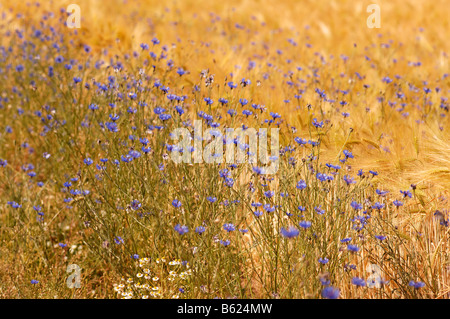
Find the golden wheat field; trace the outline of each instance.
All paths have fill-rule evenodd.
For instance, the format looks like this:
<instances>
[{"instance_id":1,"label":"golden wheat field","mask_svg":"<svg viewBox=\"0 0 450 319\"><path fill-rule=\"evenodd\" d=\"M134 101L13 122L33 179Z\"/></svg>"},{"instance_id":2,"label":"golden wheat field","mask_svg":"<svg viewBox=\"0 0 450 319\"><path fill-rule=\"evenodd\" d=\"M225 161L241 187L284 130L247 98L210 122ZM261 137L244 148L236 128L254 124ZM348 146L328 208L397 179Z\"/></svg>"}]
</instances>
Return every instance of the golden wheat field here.
<instances>
[{"instance_id":1,"label":"golden wheat field","mask_svg":"<svg viewBox=\"0 0 450 319\"><path fill-rule=\"evenodd\" d=\"M0 295L3 299L80 298L208 299L219 298L260 299L448 299L450 295L450 131L449 2L444 0L368 1L323 1L265 0L196 1L190 0L156 1L121 0L19 1L0 0ZM272 152L268 162L225 161L225 146L240 148L250 158L256 151L262 152L261 137L270 137ZM224 128L241 128L249 139L229 138ZM203 147L203 159L191 161L198 153ZM269 163L278 165L274 173L268 170ZM186 144L176 143L186 136Z\"/></svg>"}]
</instances>

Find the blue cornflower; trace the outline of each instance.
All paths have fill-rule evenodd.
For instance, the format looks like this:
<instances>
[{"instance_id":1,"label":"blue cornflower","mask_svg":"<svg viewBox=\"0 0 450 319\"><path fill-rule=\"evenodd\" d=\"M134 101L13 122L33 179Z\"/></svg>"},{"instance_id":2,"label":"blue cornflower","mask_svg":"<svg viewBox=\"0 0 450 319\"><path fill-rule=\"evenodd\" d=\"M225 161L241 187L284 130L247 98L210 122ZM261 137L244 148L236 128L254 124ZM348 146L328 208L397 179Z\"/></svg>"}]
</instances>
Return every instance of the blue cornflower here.
<instances>
[{"instance_id":1,"label":"blue cornflower","mask_svg":"<svg viewBox=\"0 0 450 319\"><path fill-rule=\"evenodd\" d=\"M137 210L141 208L142 204L137 200L133 200L131 203L131 207L133 210Z\"/></svg>"},{"instance_id":2,"label":"blue cornflower","mask_svg":"<svg viewBox=\"0 0 450 319\"><path fill-rule=\"evenodd\" d=\"M296 142L301 146L306 145L308 143L306 139L298 138L300 137L296 137L294 138L295 142Z\"/></svg>"},{"instance_id":3,"label":"blue cornflower","mask_svg":"<svg viewBox=\"0 0 450 319\"><path fill-rule=\"evenodd\" d=\"M141 156L140 152L139 152L135 150L130 150L129 153L130 156L134 158L139 158Z\"/></svg>"},{"instance_id":4,"label":"blue cornflower","mask_svg":"<svg viewBox=\"0 0 450 319\"><path fill-rule=\"evenodd\" d=\"M374 209L375 209L379 210L384 208L385 206L385 204L377 202L371 207Z\"/></svg>"},{"instance_id":5,"label":"blue cornflower","mask_svg":"<svg viewBox=\"0 0 450 319\"><path fill-rule=\"evenodd\" d=\"M266 173L265 172L264 168L260 167L256 167L256 166L252 168L255 173L259 175L262 174Z\"/></svg>"},{"instance_id":6,"label":"blue cornflower","mask_svg":"<svg viewBox=\"0 0 450 319\"><path fill-rule=\"evenodd\" d=\"M97 104L91 104L87 107L91 110L97 110L99 108Z\"/></svg>"},{"instance_id":7,"label":"blue cornflower","mask_svg":"<svg viewBox=\"0 0 450 319\"><path fill-rule=\"evenodd\" d=\"M24 70L24 66L20 64L16 66L16 71L18 72L22 72Z\"/></svg>"},{"instance_id":8,"label":"blue cornflower","mask_svg":"<svg viewBox=\"0 0 450 319\"><path fill-rule=\"evenodd\" d=\"M58 56L55 58L55 62L58 63L62 63L64 61L64 57L60 56Z\"/></svg>"},{"instance_id":9,"label":"blue cornflower","mask_svg":"<svg viewBox=\"0 0 450 319\"><path fill-rule=\"evenodd\" d=\"M182 68L178 68L177 70L177 74L179 74L181 76L187 73L187 71L186 71Z\"/></svg>"},{"instance_id":10,"label":"blue cornflower","mask_svg":"<svg viewBox=\"0 0 450 319\"><path fill-rule=\"evenodd\" d=\"M215 197L208 196L207 199L209 201L212 203L216 202L217 200L217 198Z\"/></svg>"},{"instance_id":11,"label":"blue cornflower","mask_svg":"<svg viewBox=\"0 0 450 319\"><path fill-rule=\"evenodd\" d=\"M251 83L250 79L248 79L242 78L241 82L239 83L244 87L245 87L251 84Z\"/></svg>"},{"instance_id":12,"label":"blue cornflower","mask_svg":"<svg viewBox=\"0 0 450 319\"><path fill-rule=\"evenodd\" d=\"M203 226L198 226L197 228L196 226L195 232L199 234L203 234L201 233L205 232L206 228Z\"/></svg>"},{"instance_id":13,"label":"blue cornflower","mask_svg":"<svg viewBox=\"0 0 450 319\"><path fill-rule=\"evenodd\" d=\"M130 106L130 107L127 108L127 113L131 114L135 114L137 111L137 109Z\"/></svg>"},{"instance_id":14,"label":"blue cornflower","mask_svg":"<svg viewBox=\"0 0 450 319\"><path fill-rule=\"evenodd\" d=\"M119 244L123 244L124 242L123 238L122 238L119 236L118 236L114 238L114 242L119 245Z\"/></svg>"},{"instance_id":15,"label":"blue cornflower","mask_svg":"<svg viewBox=\"0 0 450 319\"><path fill-rule=\"evenodd\" d=\"M342 244L343 243L346 243L351 241L353 239L350 237L348 237L340 240Z\"/></svg>"},{"instance_id":16,"label":"blue cornflower","mask_svg":"<svg viewBox=\"0 0 450 319\"><path fill-rule=\"evenodd\" d=\"M341 166L337 165L333 165L333 164L328 163L325 165L329 168L331 168L337 170L341 169Z\"/></svg>"},{"instance_id":17,"label":"blue cornflower","mask_svg":"<svg viewBox=\"0 0 450 319\"><path fill-rule=\"evenodd\" d=\"M388 191L384 191L377 189L376 188L376 193L380 196L384 196L390 192Z\"/></svg>"},{"instance_id":18,"label":"blue cornflower","mask_svg":"<svg viewBox=\"0 0 450 319\"><path fill-rule=\"evenodd\" d=\"M121 160L126 163L128 163L132 161L133 159L134 158L130 155L128 154L126 155L121 155Z\"/></svg>"},{"instance_id":19,"label":"blue cornflower","mask_svg":"<svg viewBox=\"0 0 450 319\"><path fill-rule=\"evenodd\" d=\"M117 121L120 117L120 115L113 114L109 114L109 117L113 122Z\"/></svg>"},{"instance_id":20,"label":"blue cornflower","mask_svg":"<svg viewBox=\"0 0 450 319\"><path fill-rule=\"evenodd\" d=\"M378 172L371 170L369 170L369 173L373 175L373 176L377 176L378 174Z\"/></svg>"},{"instance_id":21,"label":"blue cornflower","mask_svg":"<svg viewBox=\"0 0 450 319\"><path fill-rule=\"evenodd\" d=\"M315 119L314 117L313 122L312 124L317 128L322 128L324 124L323 121L319 122L318 123L316 117Z\"/></svg>"},{"instance_id":22,"label":"blue cornflower","mask_svg":"<svg viewBox=\"0 0 450 319\"><path fill-rule=\"evenodd\" d=\"M356 210L359 210L363 208L363 206L355 201L352 201L350 205L352 205L350 206Z\"/></svg>"},{"instance_id":23,"label":"blue cornflower","mask_svg":"<svg viewBox=\"0 0 450 319\"><path fill-rule=\"evenodd\" d=\"M177 224L174 228L180 235L184 235L185 234L189 231L188 226L184 225Z\"/></svg>"},{"instance_id":24,"label":"blue cornflower","mask_svg":"<svg viewBox=\"0 0 450 319\"><path fill-rule=\"evenodd\" d=\"M175 108L179 115L185 114L183 113L185 112L183 108L179 106L175 106Z\"/></svg>"},{"instance_id":25,"label":"blue cornflower","mask_svg":"<svg viewBox=\"0 0 450 319\"><path fill-rule=\"evenodd\" d=\"M141 144L145 145L146 146L149 142L150 141L146 138L140 138L139 140Z\"/></svg>"},{"instance_id":26,"label":"blue cornflower","mask_svg":"<svg viewBox=\"0 0 450 319\"><path fill-rule=\"evenodd\" d=\"M350 176L346 175L345 174L343 178L347 185L354 184L357 182Z\"/></svg>"},{"instance_id":27,"label":"blue cornflower","mask_svg":"<svg viewBox=\"0 0 450 319\"><path fill-rule=\"evenodd\" d=\"M106 122L105 125L109 131L113 132L115 133L119 131L118 128L118 127L117 123L113 122Z\"/></svg>"},{"instance_id":28,"label":"blue cornflower","mask_svg":"<svg viewBox=\"0 0 450 319\"><path fill-rule=\"evenodd\" d=\"M253 213L256 217L259 217L263 215L263 211L257 210Z\"/></svg>"},{"instance_id":29,"label":"blue cornflower","mask_svg":"<svg viewBox=\"0 0 450 319\"><path fill-rule=\"evenodd\" d=\"M375 238L381 241L385 240L386 238L386 236L379 235L375 235Z\"/></svg>"},{"instance_id":30,"label":"blue cornflower","mask_svg":"<svg viewBox=\"0 0 450 319\"><path fill-rule=\"evenodd\" d=\"M329 261L329 259L327 258L319 258L318 261L319 263L324 264L328 263Z\"/></svg>"},{"instance_id":31,"label":"blue cornflower","mask_svg":"<svg viewBox=\"0 0 450 319\"><path fill-rule=\"evenodd\" d=\"M302 190L306 188L307 186L306 182L303 180L301 180L297 183L296 188Z\"/></svg>"},{"instance_id":32,"label":"blue cornflower","mask_svg":"<svg viewBox=\"0 0 450 319\"><path fill-rule=\"evenodd\" d=\"M382 78L382 82L384 82L388 84L392 82L394 80L391 79L387 76Z\"/></svg>"},{"instance_id":33,"label":"blue cornflower","mask_svg":"<svg viewBox=\"0 0 450 319\"><path fill-rule=\"evenodd\" d=\"M349 151L348 150L344 150L343 152L346 158L354 158L353 154Z\"/></svg>"},{"instance_id":34,"label":"blue cornflower","mask_svg":"<svg viewBox=\"0 0 450 319\"><path fill-rule=\"evenodd\" d=\"M166 109L161 107L155 107L153 111L155 114L159 114L158 115L163 113L166 112Z\"/></svg>"},{"instance_id":35,"label":"blue cornflower","mask_svg":"<svg viewBox=\"0 0 450 319\"><path fill-rule=\"evenodd\" d=\"M228 82L227 85L232 89L236 88L237 86L237 84L235 84L232 82Z\"/></svg>"},{"instance_id":36,"label":"blue cornflower","mask_svg":"<svg viewBox=\"0 0 450 319\"><path fill-rule=\"evenodd\" d=\"M439 221L439 224L444 226L447 227L449 226L450 219L447 219L446 221L444 213L438 210L437 209L433 215L434 217L435 215L435 219Z\"/></svg>"},{"instance_id":37,"label":"blue cornflower","mask_svg":"<svg viewBox=\"0 0 450 319\"><path fill-rule=\"evenodd\" d=\"M415 288L416 289L417 289L421 288L425 286L425 283L421 282L420 281L416 282L412 280L411 280L408 285Z\"/></svg>"},{"instance_id":38,"label":"blue cornflower","mask_svg":"<svg viewBox=\"0 0 450 319\"><path fill-rule=\"evenodd\" d=\"M322 182L333 180L334 178L333 176L325 174L326 173L317 173L316 176L316 178L320 180Z\"/></svg>"},{"instance_id":39,"label":"blue cornflower","mask_svg":"<svg viewBox=\"0 0 450 319\"><path fill-rule=\"evenodd\" d=\"M39 283L39 281L34 279L32 281L31 279L31 284L35 284L34 285Z\"/></svg>"},{"instance_id":40,"label":"blue cornflower","mask_svg":"<svg viewBox=\"0 0 450 319\"><path fill-rule=\"evenodd\" d=\"M213 100L211 98L207 97L205 97L204 100L207 104L208 105L209 105L213 104Z\"/></svg>"},{"instance_id":41,"label":"blue cornflower","mask_svg":"<svg viewBox=\"0 0 450 319\"><path fill-rule=\"evenodd\" d=\"M316 214L322 215L326 212L325 211L324 209L321 209L321 205L317 206L319 207L314 207L314 210L318 213Z\"/></svg>"},{"instance_id":42,"label":"blue cornflower","mask_svg":"<svg viewBox=\"0 0 450 319\"><path fill-rule=\"evenodd\" d=\"M227 114L229 114L231 116L235 116L237 113L237 111L233 109L229 109L227 112Z\"/></svg>"},{"instance_id":43,"label":"blue cornflower","mask_svg":"<svg viewBox=\"0 0 450 319\"><path fill-rule=\"evenodd\" d=\"M228 177L224 179L224 182L226 186L231 188L234 184L234 180L231 178Z\"/></svg>"},{"instance_id":44,"label":"blue cornflower","mask_svg":"<svg viewBox=\"0 0 450 319\"><path fill-rule=\"evenodd\" d=\"M366 286L366 283L364 279L357 277L353 277L352 281L352 285L353 283L354 285L362 287Z\"/></svg>"},{"instance_id":45,"label":"blue cornflower","mask_svg":"<svg viewBox=\"0 0 450 319\"><path fill-rule=\"evenodd\" d=\"M159 120L160 118L163 122L164 121L168 120L173 117L169 114L160 114L159 116Z\"/></svg>"},{"instance_id":46,"label":"blue cornflower","mask_svg":"<svg viewBox=\"0 0 450 319\"><path fill-rule=\"evenodd\" d=\"M264 195L269 198L273 197L275 193L273 192L275 191L268 191L264 192Z\"/></svg>"},{"instance_id":47,"label":"blue cornflower","mask_svg":"<svg viewBox=\"0 0 450 319\"><path fill-rule=\"evenodd\" d=\"M281 115L277 113L272 112L268 113L271 115L274 120L278 118L281 118Z\"/></svg>"},{"instance_id":48,"label":"blue cornflower","mask_svg":"<svg viewBox=\"0 0 450 319\"><path fill-rule=\"evenodd\" d=\"M219 176L223 178L225 178L229 177L230 173L229 170L225 168L225 169L220 170L219 172Z\"/></svg>"},{"instance_id":49,"label":"blue cornflower","mask_svg":"<svg viewBox=\"0 0 450 319\"><path fill-rule=\"evenodd\" d=\"M84 163L87 165L91 165L93 162L94 161L90 158L86 158L85 160L84 158Z\"/></svg>"},{"instance_id":50,"label":"blue cornflower","mask_svg":"<svg viewBox=\"0 0 450 319\"><path fill-rule=\"evenodd\" d=\"M357 252L359 251L359 247L358 247L355 245L348 244L347 246L347 250L351 251L352 252Z\"/></svg>"},{"instance_id":51,"label":"blue cornflower","mask_svg":"<svg viewBox=\"0 0 450 319\"><path fill-rule=\"evenodd\" d=\"M405 196L403 197L407 197L412 198L412 193L408 190L404 191L400 190L400 194L401 193Z\"/></svg>"},{"instance_id":52,"label":"blue cornflower","mask_svg":"<svg viewBox=\"0 0 450 319\"><path fill-rule=\"evenodd\" d=\"M397 207L403 206L403 202L402 202L398 200L394 200L393 203L393 204Z\"/></svg>"},{"instance_id":53,"label":"blue cornflower","mask_svg":"<svg viewBox=\"0 0 450 319\"><path fill-rule=\"evenodd\" d=\"M221 244L226 247L229 245L230 245L230 240L220 240L220 244Z\"/></svg>"},{"instance_id":54,"label":"blue cornflower","mask_svg":"<svg viewBox=\"0 0 450 319\"><path fill-rule=\"evenodd\" d=\"M231 223L225 223L223 226L224 230L227 230L225 231L230 232L235 230L235 226Z\"/></svg>"},{"instance_id":55,"label":"blue cornflower","mask_svg":"<svg viewBox=\"0 0 450 319\"><path fill-rule=\"evenodd\" d=\"M239 99L239 103L243 106L246 106L244 105L248 104L248 100L246 99Z\"/></svg>"},{"instance_id":56,"label":"blue cornflower","mask_svg":"<svg viewBox=\"0 0 450 319\"><path fill-rule=\"evenodd\" d=\"M228 102L228 100L224 98L219 98L218 101L220 103L223 105L227 104Z\"/></svg>"},{"instance_id":57,"label":"blue cornflower","mask_svg":"<svg viewBox=\"0 0 450 319\"><path fill-rule=\"evenodd\" d=\"M181 202L179 200L175 199L172 201L172 205L176 208L178 208L182 206Z\"/></svg>"},{"instance_id":58,"label":"blue cornflower","mask_svg":"<svg viewBox=\"0 0 450 319\"><path fill-rule=\"evenodd\" d=\"M285 229L283 226L281 229L281 235L286 238L293 238L298 236L299 234L299 230L296 228L292 226L290 226L289 229Z\"/></svg>"},{"instance_id":59,"label":"blue cornflower","mask_svg":"<svg viewBox=\"0 0 450 319\"><path fill-rule=\"evenodd\" d=\"M299 226L305 229L309 228L310 226L311 228L311 222L309 221L300 221L299 224Z\"/></svg>"},{"instance_id":60,"label":"blue cornflower","mask_svg":"<svg viewBox=\"0 0 450 319\"><path fill-rule=\"evenodd\" d=\"M346 263L344 266L345 271L346 270L351 269L351 270L355 270L357 269L356 265L352 264L350 264Z\"/></svg>"}]
</instances>

